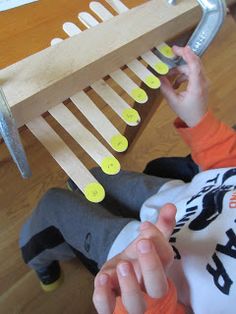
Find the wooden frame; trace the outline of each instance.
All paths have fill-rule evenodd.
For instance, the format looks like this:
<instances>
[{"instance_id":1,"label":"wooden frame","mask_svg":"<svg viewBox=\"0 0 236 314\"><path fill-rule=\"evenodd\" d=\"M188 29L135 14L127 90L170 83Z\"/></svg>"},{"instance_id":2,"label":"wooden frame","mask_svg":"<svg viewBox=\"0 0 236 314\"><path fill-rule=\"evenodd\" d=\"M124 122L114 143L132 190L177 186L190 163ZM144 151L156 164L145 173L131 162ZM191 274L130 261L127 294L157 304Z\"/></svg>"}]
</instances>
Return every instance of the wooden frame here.
<instances>
[{"instance_id":1,"label":"wooden frame","mask_svg":"<svg viewBox=\"0 0 236 314\"><path fill-rule=\"evenodd\" d=\"M195 0L183 0L175 7L170 7L165 0L153 0L144 4L99 25L63 42L56 46L50 47L0 71L0 78L2 86L11 108L13 114L19 127L75 94L77 92L87 87L97 80L124 65L161 42L166 40L183 32L191 26L197 24L200 14L200 8ZM119 34L115 31L120 28ZM101 43L100 48L96 43Z\"/></svg>"},{"instance_id":2,"label":"wooden frame","mask_svg":"<svg viewBox=\"0 0 236 314\"><path fill-rule=\"evenodd\" d=\"M187 31L191 26L196 25L200 15L200 11L196 1L181 0L176 7L169 6L166 0L153 0L113 18L57 45L40 52L0 71L0 80L18 126L28 125L46 111L51 112L52 108L57 108L60 103L84 89L90 86L104 99L104 95L100 95L100 91L103 91L103 82L102 78L109 74L125 90L129 95L132 88L127 92L126 88L127 82L123 83L125 74L119 68L134 61L138 62L136 58L141 55L144 60L149 63L143 56L153 47L170 38ZM158 95L161 100L159 93L153 92L149 101L150 106L145 106L144 112L146 125L153 112L153 101ZM137 128L131 135L128 128L124 131L131 143L134 138L134 132L137 139ZM110 74L119 71L123 74L122 78L117 80ZM109 99L108 104L112 98L106 89ZM96 87L99 82L100 81L99 92ZM101 43L100 48L96 43ZM145 124L139 131L144 129ZM130 80L134 87L136 85ZM230 3L235 1L227 1Z\"/></svg>"}]
</instances>

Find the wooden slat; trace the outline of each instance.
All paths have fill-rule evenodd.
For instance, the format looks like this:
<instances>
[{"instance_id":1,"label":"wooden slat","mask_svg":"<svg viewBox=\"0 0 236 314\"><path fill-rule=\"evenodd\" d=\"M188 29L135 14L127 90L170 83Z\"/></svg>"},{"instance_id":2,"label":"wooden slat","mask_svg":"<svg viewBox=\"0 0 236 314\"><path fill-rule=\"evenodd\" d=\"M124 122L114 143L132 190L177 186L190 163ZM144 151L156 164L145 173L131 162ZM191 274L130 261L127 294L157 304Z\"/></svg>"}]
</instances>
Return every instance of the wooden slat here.
<instances>
[{"instance_id":1,"label":"wooden slat","mask_svg":"<svg viewBox=\"0 0 236 314\"><path fill-rule=\"evenodd\" d=\"M81 123L73 114L64 104L59 104L48 111L57 121L74 139L87 153L103 170L102 166L105 159L108 158L115 159L111 153L107 150L105 146L103 146L91 132L84 127ZM120 170L119 166L112 174L116 174Z\"/></svg>"},{"instance_id":2,"label":"wooden slat","mask_svg":"<svg viewBox=\"0 0 236 314\"><path fill-rule=\"evenodd\" d=\"M14 116L19 127L24 124L88 86L142 54L156 45L184 31L199 20L199 6L195 0L183 0L176 6L171 7L163 0L154 0L146 3L99 25L63 42L57 46L50 47L38 53L0 71L0 79Z\"/></svg>"},{"instance_id":3,"label":"wooden slat","mask_svg":"<svg viewBox=\"0 0 236 314\"><path fill-rule=\"evenodd\" d=\"M139 124L141 120L141 119L137 111L130 107L109 85L105 83L105 81L101 79L91 85L91 86L100 97L120 116L121 120L122 119L130 126L135 126ZM128 118L125 112L132 113L133 117L132 119Z\"/></svg>"},{"instance_id":4,"label":"wooden slat","mask_svg":"<svg viewBox=\"0 0 236 314\"><path fill-rule=\"evenodd\" d=\"M169 69L167 65L163 63L161 59L156 56L152 51L148 51L144 53L146 54L141 55L142 59L152 68L159 74L164 75L168 73ZM106 1L113 9L113 10L119 14L121 14L129 11L129 8L120 0L106 0ZM92 3L91 2L90 7L91 9L95 7L101 7L102 6L95 5Z\"/></svg>"},{"instance_id":5,"label":"wooden slat","mask_svg":"<svg viewBox=\"0 0 236 314\"><path fill-rule=\"evenodd\" d=\"M27 126L34 135L43 145L66 173L76 184L89 200L94 202L101 201L104 197L104 191L102 187L77 157L58 135L42 117L39 117L28 123L27 122ZM97 188L102 191L101 194L102 194L100 198L95 196L94 200L92 195L91 197L92 190L87 188L90 186Z\"/></svg>"},{"instance_id":6,"label":"wooden slat","mask_svg":"<svg viewBox=\"0 0 236 314\"><path fill-rule=\"evenodd\" d=\"M101 79L90 85L96 92L118 115L122 120L130 126L137 126L140 121L140 117L137 111L134 111L115 91L102 79ZM73 23L68 22L63 24L63 29L68 36L72 37L77 34L81 33L81 29ZM118 81L122 81L121 87L125 82L129 87L129 83L134 84L130 78L124 73L120 70L119 70L110 75L114 80L116 76ZM128 112L132 111L132 114L137 117L134 119L127 119L127 115L123 113L128 111ZM136 85L133 86L136 87Z\"/></svg>"},{"instance_id":7,"label":"wooden slat","mask_svg":"<svg viewBox=\"0 0 236 314\"><path fill-rule=\"evenodd\" d=\"M148 99L148 97L145 91L146 90L141 89L129 76L120 69L119 69L114 72L108 74L122 89L126 91L126 92L133 100L138 102L139 103L146 103ZM99 23L92 15L87 12L80 12L78 16L79 19L87 28L96 27L100 24ZM138 91L140 96L141 94L141 97L137 97L137 93Z\"/></svg>"},{"instance_id":8,"label":"wooden slat","mask_svg":"<svg viewBox=\"0 0 236 314\"><path fill-rule=\"evenodd\" d=\"M156 89L160 87L160 82L159 78L154 75L151 71L149 71L147 67L143 65L143 63L136 59L135 59L128 63L127 64L127 65L139 79L149 87L153 89ZM94 1L90 2L90 8L103 22L108 20L114 17L110 11L98 1ZM127 7L126 12L128 9Z\"/></svg>"},{"instance_id":9,"label":"wooden slat","mask_svg":"<svg viewBox=\"0 0 236 314\"><path fill-rule=\"evenodd\" d=\"M110 121L103 113L95 104L84 91L82 91L70 97L71 100L85 117L101 135L106 141L115 151L120 152L124 152L128 147L128 142L126 138L116 129ZM74 23L67 22L62 25L64 30L68 35L78 32L78 28ZM51 45L55 45L63 41L63 39L59 38L55 38L51 40Z\"/></svg>"},{"instance_id":10,"label":"wooden slat","mask_svg":"<svg viewBox=\"0 0 236 314\"><path fill-rule=\"evenodd\" d=\"M126 138L119 132L105 115L98 108L85 92L80 92L70 98L71 100L85 117L101 135L106 141L115 151L120 152L124 152L128 147L128 142Z\"/></svg>"}]
</instances>

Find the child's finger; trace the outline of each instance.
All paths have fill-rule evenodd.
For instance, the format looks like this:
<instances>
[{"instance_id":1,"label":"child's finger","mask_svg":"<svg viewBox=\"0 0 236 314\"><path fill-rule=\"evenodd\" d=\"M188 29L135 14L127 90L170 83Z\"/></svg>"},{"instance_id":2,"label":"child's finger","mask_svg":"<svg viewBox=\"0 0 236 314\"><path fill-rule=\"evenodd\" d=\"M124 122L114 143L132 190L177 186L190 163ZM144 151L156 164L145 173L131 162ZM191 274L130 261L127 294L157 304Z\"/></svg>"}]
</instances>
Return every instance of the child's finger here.
<instances>
[{"instance_id":1,"label":"child's finger","mask_svg":"<svg viewBox=\"0 0 236 314\"><path fill-rule=\"evenodd\" d=\"M173 250L168 241L169 239L169 235L172 231L171 227L167 221L163 221L161 220L161 223L154 225L149 222L145 222L141 224L140 228L141 234L140 233L140 238L150 239L153 243L161 261L163 266L165 269L172 263L173 259ZM158 228L161 226L162 230ZM164 220L164 217L160 219Z\"/></svg>"},{"instance_id":2,"label":"child's finger","mask_svg":"<svg viewBox=\"0 0 236 314\"><path fill-rule=\"evenodd\" d=\"M153 298L161 298L167 293L168 289L168 284L166 276L161 262L155 250L151 241L146 239L141 239L137 244L139 264L140 264L142 272L145 288L148 295Z\"/></svg>"},{"instance_id":3,"label":"child's finger","mask_svg":"<svg viewBox=\"0 0 236 314\"><path fill-rule=\"evenodd\" d=\"M168 240L172 233L176 223L175 219L176 213L177 210L175 205L170 203L169 203L167 204L166 204L160 209L158 219L155 225L162 233L167 240Z\"/></svg>"},{"instance_id":4,"label":"child's finger","mask_svg":"<svg viewBox=\"0 0 236 314\"><path fill-rule=\"evenodd\" d=\"M131 264L127 262L123 262L118 265L117 270L117 274L121 291L122 302L124 305L126 309L129 314L143 314L145 311L146 306L143 297L143 295L138 282L135 275L133 268Z\"/></svg>"},{"instance_id":5,"label":"child's finger","mask_svg":"<svg viewBox=\"0 0 236 314\"><path fill-rule=\"evenodd\" d=\"M179 74L186 74L184 75L189 76L189 70L190 72L189 67L187 64L185 64L180 66L179 66L175 69L177 70Z\"/></svg>"},{"instance_id":6,"label":"child's finger","mask_svg":"<svg viewBox=\"0 0 236 314\"><path fill-rule=\"evenodd\" d=\"M96 276L95 281L95 286L93 296L93 302L98 314L111 314L114 312L115 304L115 295L111 288L109 275L108 275L104 273L100 273Z\"/></svg>"},{"instance_id":7,"label":"child's finger","mask_svg":"<svg viewBox=\"0 0 236 314\"><path fill-rule=\"evenodd\" d=\"M174 105L177 101L178 103L178 96L172 86L168 79L165 77L161 77L161 88L160 88L163 95L167 101L170 105Z\"/></svg>"},{"instance_id":8,"label":"child's finger","mask_svg":"<svg viewBox=\"0 0 236 314\"><path fill-rule=\"evenodd\" d=\"M184 47L175 46L175 44L172 48L175 55L179 57L182 57L184 60ZM185 59L184 61L186 61Z\"/></svg>"},{"instance_id":9,"label":"child's finger","mask_svg":"<svg viewBox=\"0 0 236 314\"><path fill-rule=\"evenodd\" d=\"M201 63L200 59L192 50L189 46L187 46L183 48L183 58L186 62L191 70L195 71L200 68L201 70Z\"/></svg>"},{"instance_id":10,"label":"child's finger","mask_svg":"<svg viewBox=\"0 0 236 314\"><path fill-rule=\"evenodd\" d=\"M192 50L189 46L182 47L174 46L173 45L173 50L176 55L183 58L183 59L191 69L193 67L200 64L201 63L199 58Z\"/></svg>"},{"instance_id":11,"label":"child's finger","mask_svg":"<svg viewBox=\"0 0 236 314\"><path fill-rule=\"evenodd\" d=\"M203 89L204 77L201 62L199 57L193 52L189 46L183 47L185 48L174 46L173 49L174 53L178 56L182 57L183 59L187 64L185 67L183 66L182 70L185 71L187 67L188 69L188 73L184 73L188 75L188 79L189 83L188 84L187 91L193 95L197 95L201 93L202 87Z\"/></svg>"},{"instance_id":12,"label":"child's finger","mask_svg":"<svg viewBox=\"0 0 236 314\"><path fill-rule=\"evenodd\" d=\"M201 71L201 63L200 59L192 50L189 46L184 47L180 47L174 46L173 49L176 55L177 55L183 58L183 59L186 63L187 64L179 67L178 68L178 69L180 72L182 67L182 71L190 71L194 73L199 72L199 68ZM186 74L190 74L190 72L188 73L184 73Z\"/></svg>"},{"instance_id":13,"label":"child's finger","mask_svg":"<svg viewBox=\"0 0 236 314\"><path fill-rule=\"evenodd\" d=\"M195 55L191 48L187 46L187 47L184 48L184 59L187 63L189 68L189 83L188 88L189 92L197 93L201 90L201 86L203 81L203 77L202 72L203 74L202 65L199 57Z\"/></svg>"}]
</instances>

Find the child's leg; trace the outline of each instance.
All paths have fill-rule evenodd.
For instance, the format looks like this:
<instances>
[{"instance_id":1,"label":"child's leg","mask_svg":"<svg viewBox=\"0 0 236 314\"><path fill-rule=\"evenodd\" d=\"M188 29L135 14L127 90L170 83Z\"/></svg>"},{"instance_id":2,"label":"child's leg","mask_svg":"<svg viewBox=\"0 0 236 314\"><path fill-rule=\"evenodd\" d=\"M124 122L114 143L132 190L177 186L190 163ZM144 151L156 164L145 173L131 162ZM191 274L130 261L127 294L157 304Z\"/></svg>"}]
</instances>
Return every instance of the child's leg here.
<instances>
[{"instance_id":1,"label":"child's leg","mask_svg":"<svg viewBox=\"0 0 236 314\"><path fill-rule=\"evenodd\" d=\"M139 219L139 214L141 207L145 200L153 195L158 192L161 187L167 182L171 179L162 178L151 176L141 173L121 170L117 175L113 176L109 176L103 173L100 168L95 168L90 171L104 187L106 191L106 197L103 207L104 205L107 209L111 208L110 203L115 201L118 204L119 214L124 217L134 217Z\"/></svg>"},{"instance_id":2,"label":"child's leg","mask_svg":"<svg viewBox=\"0 0 236 314\"><path fill-rule=\"evenodd\" d=\"M110 177L104 174L98 169L94 169L92 172L105 187L106 191L106 199L100 204L95 204L88 202L80 192L76 193L72 193L68 191L59 189L50 189L41 200L31 216L23 227L20 237L20 245L25 262L39 274L45 273L45 269L51 268L55 269L57 261L70 259L76 256L84 257L90 260L89 263L91 267L88 266L88 260L84 261L86 265L92 272L101 267L106 260L111 247L114 241L120 233L124 229L130 241L135 238L139 222L130 217L138 217L142 203L150 196L157 192L159 189L167 180L136 173L132 173L123 171L117 176Z\"/></svg>"},{"instance_id":3,"label":"child's leg","mask_svg":"<svg viewBox=\"0 0 236 314\"><path fill-rule=\"evenodd\" d=\"M113 241L119 233L132 219L115 216L100 205L91 203L86 200L82 194L74 193L60 189L50 189L41 200L32 215L23 227L20 236L20 245L25 262L36 271L49 266L54 260L64 260L72 258L75 256L72 248L80 252L88 258L95 261L99 267L105 262L108 253Z\"/></svg>"},{"instance_id":4,"label":"child's leg","mask_svg":"<svg viewBox=\"0 0 236 314\"><path fill-rule=\"evenodd\" d=\"M182 180L185 182L190 182L197 173L199 173L199 168L197 164L192 160L191 155L189 155L185 157L163 157L155 159L149 162L146 166L143 172L144 173L149 175L161 177L165 178L169 178Z\"/></svg>"}]
</instances>

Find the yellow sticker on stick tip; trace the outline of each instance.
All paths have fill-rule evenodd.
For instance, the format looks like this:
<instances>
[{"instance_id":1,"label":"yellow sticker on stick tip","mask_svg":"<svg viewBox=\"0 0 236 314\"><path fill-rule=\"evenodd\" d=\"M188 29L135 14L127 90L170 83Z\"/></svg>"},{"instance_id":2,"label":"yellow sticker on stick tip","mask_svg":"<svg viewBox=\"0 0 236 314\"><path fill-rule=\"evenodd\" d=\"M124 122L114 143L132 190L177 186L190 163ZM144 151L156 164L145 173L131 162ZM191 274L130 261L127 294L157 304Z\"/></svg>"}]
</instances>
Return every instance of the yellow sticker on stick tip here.
<instances>
[{"instance_id":1,"label":"yellow sticker on stick tip","mask_svg":"<svg viewBox=\"0 0 236 314\"><path fill-rule=\"evenodd\" d=\"M148 97L146 93L143 89L139 88L136 88L132 90L131 95L134 100L139 103L146 103L148 99Z\"/></svg>"},{"instance_id":2,"label":"yellow sticker on stick tip","mask_svg":"<svg viewBox=\"0 0 236 314\"><path fill-rule=\"evenodd\" d=\"M120 170L120 164L118 160L114 157L112 156L108 156L110 157L107 157L102 160L101 167L104 173L108 174L109 175L113 175L117 174Z\"/></svg>"},{"instance_id":3,"label":"yellow sticker on stick tip","mask_svg":"<svg viewBox=\"0 0 236 314\"><path fill-rule=\"evenodd\" d=\"M173 59L175 58L175 55L171 47L165 44L166 45L163 45L159 48L158 49L162 55L166 57L166 58Z\"/></svg>"},{"instance_id":4,"label":"yellow sticker on stick tip","mask_svg":"<svg viewBox=\"0 0 236 314\"><path fill-rule=\"evenodd\" d=\"M128 146L128 142L127 138L120 134L116 134L118 135L115 135L111 138L110 142L113 149L118 152L123 152L127 150Z\"/></svg>"},{"instance_id":5,"label":"yellow sticker on stick tip","mask_svg":"<svg viewBox=\"0 0 236 314\"><path fill-rule=\"evenodd\" d=\"M153 89L157 89L160 88L161 84L160 80L155 75L151 75L147 77L146 76L145 82L148 87Z\"/></svg>"},{"instance_id":6,"label":"yellow sticker on stick tip","mask_svg":"<svg viewBox=\"0 0 236 314\"><path fill-rule=\"evenodd\" d=\"M158 74L165 75L169 72L169 68L168 65L167 65L161 61L155 64L155 70L156 70Z\"/></svg>"},{"instance_id":7,"label":"yellow sticker on stick tip","mask_svg":"<svg viewBox=\"0 0 236 314\"><path fill-rule=\"evenodd\" d=\"M103 187L100 183L96 182L92 182L87 185L84 190L84 194L87 199L88 200L94 203L98 203L102 201L104 199L105 195L105 191Z\"/></svg>"},{"instance_id":8,"label":"yellow sticker on stick tip","mask_svg":"<svg viewBox=\"0 0 236 314\"><path fill-rule=\"evenodd\" d=\"M122 117L127 124L132 125L137 125L140 121L141 120L139 114L135 109L131 108L129 108L125 109L122 113Z\"/></svg>"}]
</instances>

